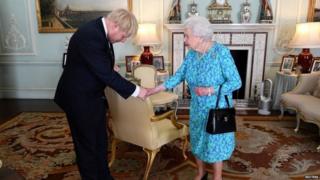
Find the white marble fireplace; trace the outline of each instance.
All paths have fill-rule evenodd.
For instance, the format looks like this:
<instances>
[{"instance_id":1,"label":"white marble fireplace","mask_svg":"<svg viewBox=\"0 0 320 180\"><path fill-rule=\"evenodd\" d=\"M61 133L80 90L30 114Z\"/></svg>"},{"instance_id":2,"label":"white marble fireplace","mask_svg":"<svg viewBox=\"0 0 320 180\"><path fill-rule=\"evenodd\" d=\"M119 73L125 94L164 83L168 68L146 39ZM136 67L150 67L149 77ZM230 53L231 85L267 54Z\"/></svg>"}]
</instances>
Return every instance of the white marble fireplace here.
<instances>
[{"instance_id":1,"label":"white marble fireplace","mask_svg":"<svg viewBox=\"0 0 320 180\"><path fill-rule=\"evenodd\" d=\"M244 99L251 99L254 97L254 93L255 85L259 83L263 80L264 76L264 70L266 61L267 53L270 48L268 48L268 43L273 36L275 25L273 24L213 24L212 27L214 30L214 34L212 39L223 44L227 46L232 50L247 50L247 60L242 63L246 63L246 71L243 84L244 90ZM166 24L169 34L169 57L172 61L172 73L176 73L175 72L182 62L186 51L183 41L184 37L183 32L183 25L179 24ZM180 86L174 89L174 92L182 96L184 89L182 83ZM239 61L239 59L235 59L235 61Z\"/></svg>"}]
</instances>

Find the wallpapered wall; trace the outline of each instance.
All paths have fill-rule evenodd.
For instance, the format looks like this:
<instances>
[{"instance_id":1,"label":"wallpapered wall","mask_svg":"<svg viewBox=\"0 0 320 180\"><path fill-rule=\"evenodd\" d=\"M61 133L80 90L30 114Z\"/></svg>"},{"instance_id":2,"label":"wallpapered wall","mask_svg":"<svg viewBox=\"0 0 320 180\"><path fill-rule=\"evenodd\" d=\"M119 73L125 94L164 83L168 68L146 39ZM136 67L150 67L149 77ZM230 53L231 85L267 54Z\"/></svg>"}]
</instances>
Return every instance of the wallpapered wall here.
<instances>
[{"instance_id":1,"label":"wallpapered wall","mask_svg":"<svg viewBox=\"0 0 320 180\"><path fill-rule=\"evenodd\" d=\"M71 36L73 33L39 33L37 19L35 2L38 0L0 0L0 67L0 98L52 98L59 78L62 71L61 65L63 53L67 42L66 38ZM272 44L272 48L268 53L268 57L265 71L266 77L273 77L275 72L279 68L281 56L286 53L297 53L301 50L294 51L286 49L283 45L292 36L296 22L304 22L305 20L308 3L304 0L299 0L281 1L271 0L274 16L275 29ZM157 24L162 43L161 51L159 54L164 56L166 65L170 65L170 60L168 60L168 32L164 26L172 0L132 0L133 12L137 17L140 22L152 22ZM132 40L124 44L116 44L115 47L116 58L117 62L123 65L125 55L135 55L140 54L141 50ZM239 23L239 18L240 5L245 0L228 0L232 7L232 19L233 23ZM252 18L251 22L256 23L258 16L260 0L248 0L251 4ZM213 1L209 0L194 0L198 5L198 10L201 16L207 16L207 6ZM181 1L183 21L188 10L188 4L192 2L191 0ZM314 53L319 55L318 50ZM95 2L88 0L89 3ZM124 67L121 68L123 73Z\"/></svg>"}]
</instances>

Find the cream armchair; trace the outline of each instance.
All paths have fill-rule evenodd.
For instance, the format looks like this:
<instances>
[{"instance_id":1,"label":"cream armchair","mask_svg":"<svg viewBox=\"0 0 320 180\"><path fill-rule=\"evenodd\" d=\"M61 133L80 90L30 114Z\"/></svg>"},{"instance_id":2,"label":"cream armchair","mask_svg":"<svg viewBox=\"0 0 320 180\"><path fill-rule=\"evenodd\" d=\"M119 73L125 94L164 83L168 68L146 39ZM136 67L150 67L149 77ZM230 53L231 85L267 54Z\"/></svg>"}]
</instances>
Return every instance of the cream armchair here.
<instances>
[{"instance_id":1,"label":"cream armchair","mask_svg":"<svg viewBox=\"0 0 320 180\"><path fill-rule=\"evenodd\" d=\"M125 100L113 90L107 87L106 94L108 100L110 116L111 116L111 128L113 133L112 137L112 153L109 165L110 167L115 159L116 144L119 140L137 145L143 148L146 153L148 158L145 173L143 179L146 180L156 155L162 146L178 138L184 139L183 151L183 155L186 159L185 151L187 144L188 129L186 125L176 122L176 120L173 111L170 111L161 115L156 116L153 109L153 106L149 98L144 101L137 98L131 97Z\"/></svg>"},{"instance_id":2,"label":"cream armchair","mask_svg":"<svg viewBox=\"0 0 320 180\"><path fill-rule=\"evenodd\" d=\"M138 82L140 86L147 88L151 88L156 87L157 83L157 72L154 66L150 65L141 65L136 67L133 71L133 78ZM163 106L169 103L174 103L175 105L175 114L176 116L176 112L178 103L178 95L175 94L170 92L167 92L163 91L165 92L160 92L156 94L150 96L150 99L153 105L153 106L160 107L158 106Z\"/></svg>"},{"instance_id":3,"label":"cream armchair","mask_svg":"<svg viewBox=\"0 0 320 180\"><path fill-rule=\"evenodd\" d=\"M320 73L313 73L311 74L303 74L299 75L298 80L298 84L293 90L288 92L281 95L280 105L281 111L281 117L282 117L285 109L291 109L296 111L296 119L297 123L296 125L295 132L299 131L300 119L310 123L316 124L319 128L319 136L320 134L320 94L319 96L320 88ZM320 150L320 146L318 146L317 150ZM317 91L319 93L314 93Z\"/></svg>"}]
</instances>

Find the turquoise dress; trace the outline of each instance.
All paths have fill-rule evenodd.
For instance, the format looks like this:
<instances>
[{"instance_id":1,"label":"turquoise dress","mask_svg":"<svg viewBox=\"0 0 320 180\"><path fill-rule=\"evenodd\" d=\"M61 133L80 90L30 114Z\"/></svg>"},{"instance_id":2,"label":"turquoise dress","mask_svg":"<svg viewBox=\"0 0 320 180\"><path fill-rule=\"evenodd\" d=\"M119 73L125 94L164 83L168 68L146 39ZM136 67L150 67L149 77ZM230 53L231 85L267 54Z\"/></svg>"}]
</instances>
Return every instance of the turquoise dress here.
<instances>
[{"instance_id":1,"label":"turquoise dress","mask_svg":"<svg viewBox=\"0 0 320 180\"><path fill-rule=\"evenodd\" d=\"M235 139L234 132L214 135L209 134L205 132L205 127L207 120L207 115L210 108L214 108L216 103L217 97L216 93L217 93L222 83L224 83L221 90L221 96L227 95L231 106L232 106L232 92L240 88L241 86L241 80L239 74L229 50L224 45L215 42L212 47L201 57L199 57L197 52L191 49L187 54L182 64L173 76L163 83L166 89L172 89L180 83L186 80L188 84L191 93L190 116L189 126L191 149L192 153L199 159L205 162L212 163L229 159L235 147ZM194 88L200 86L214 86L214 93L210 96L197 96L194 91ZM219 104L220 108L227 106L225 98L221 98Z\"/></svg>"}]
</instances>

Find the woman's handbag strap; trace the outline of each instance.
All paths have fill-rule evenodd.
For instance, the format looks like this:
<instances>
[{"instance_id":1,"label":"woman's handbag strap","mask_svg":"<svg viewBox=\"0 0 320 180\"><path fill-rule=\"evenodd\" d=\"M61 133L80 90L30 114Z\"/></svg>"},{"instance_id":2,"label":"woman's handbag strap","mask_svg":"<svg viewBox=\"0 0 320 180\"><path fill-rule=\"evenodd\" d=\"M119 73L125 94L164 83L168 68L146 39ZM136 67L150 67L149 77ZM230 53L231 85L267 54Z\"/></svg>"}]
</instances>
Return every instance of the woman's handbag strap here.
<instances>
[{"instance_id":1,"label":"woman's handbag strap","mask_svg":"<svg viewBox=\"0 0 320 180\"><path fill-rule=\"evenodd\" d=\"M220 95L222 87L223 83L222 86L221 84L217 95L216 107L215 108L217 109L219 103L220 97ZM230 107L229 101L227 95L224 95L224 97L227 103L228 107L229 109Z\"/></svg>"}]
</instances>

